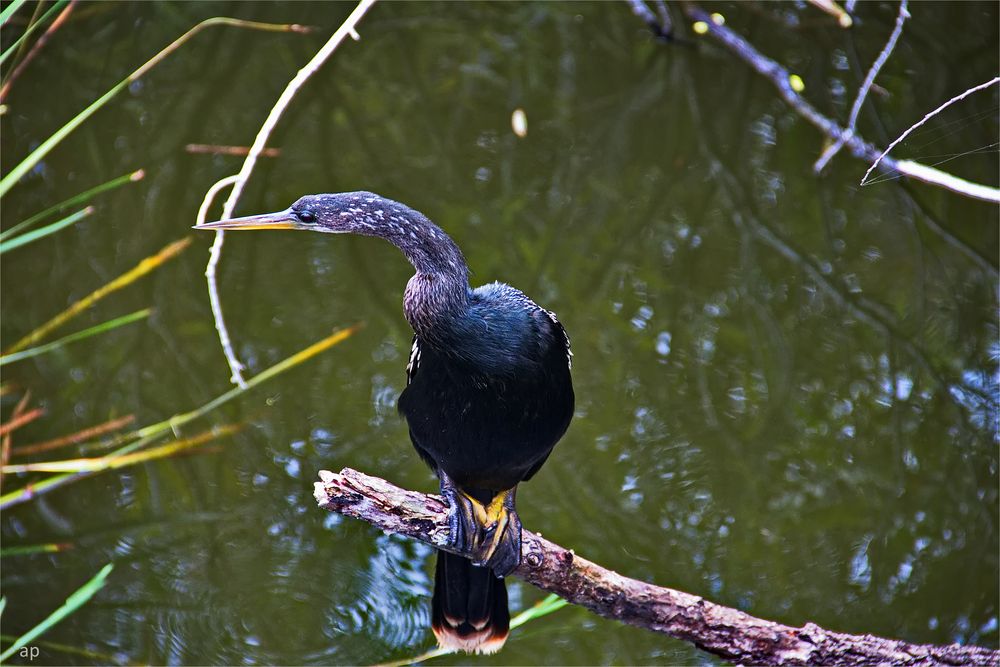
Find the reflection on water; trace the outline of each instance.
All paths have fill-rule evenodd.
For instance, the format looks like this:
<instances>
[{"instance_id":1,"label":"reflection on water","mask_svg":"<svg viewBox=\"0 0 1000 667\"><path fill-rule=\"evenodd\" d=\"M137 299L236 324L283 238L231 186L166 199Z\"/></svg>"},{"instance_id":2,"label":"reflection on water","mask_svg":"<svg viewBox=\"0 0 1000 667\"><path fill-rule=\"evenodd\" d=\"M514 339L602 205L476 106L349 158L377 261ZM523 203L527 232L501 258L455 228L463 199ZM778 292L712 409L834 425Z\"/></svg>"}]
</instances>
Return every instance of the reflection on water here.
<instances>
[{"instance_id":1,"label":"reflection on water","mask_svg":"<svg viewBox=\"0 0 1000 667\"><path fill-rule=\"evenodd\" d=\"M365 188L407 202L444 226L464 249L478 283L504 279L556 311L573 337L578 413L542 472L518 494L524 525L622 573L676 587L775 620L931 642L965 641L997 646L997 209L916 185L855 186L866 167L841 154L822 178L809 171L822 146L816 133L788 112L769 88L714 47L674 48L654 42L623 4L434 5L389 3L375 7L360 32L303 91L273 140L283 155L260 162L240 212L277 210L304 193ZM214 418L249 425L219 451L100 476L3 514L4 545L71 541L71 552L4 559L5 633L28 628L108 560L117 564L106 590L49 636L136 663L368 663L416 655L433 643L428 629L430 550L314 509L310 488L317 469L353 466L411 488L435 489L394 410L410 341L399 300L411 269L392 247L372 239L274 233L229 238L220 283L238 353L254 374L339 326L365 320L363 332L304 367L270 382ZM185 143L247 144L287 79L324 38L221 32L179 51L123 99L94 117L4 201L4 226L128 169L146 168L145 182L105 198L94 218L3 258L5 344L169 241L186 234L206 187L239 167L237 158L183 154ZM197 248L93 310L86 325L153 304L151 320L6 369L4 379L29 388L49 408L46 419L24 428L21 443L42 440L133 411L144 425L205 402L225 389L227 373L211 325L202 277L207 238ZM155 48L219 6L112 5L71 22L12 92L0 152L8 165ZM880 144L947 97L997 70L996 5L919 4L880 83L886 90L860 128ZM728 23L804 76L810 98L827 113L845 116L857 84L893 24L895 8L864 4L862 26L835 31L810 8L782 8L799 26L774 23L770 7L729 7ZM706 656L681 643L566 609L522 628L492 664L704 663ZM969 99L901 149L900 157L953 156L996 141L996 90ZM300 3L224 7L239 17L334 27L349 8ZM947 166L973 181L997 183L996 151L955 158ZM542 593L514 582L510 591L514 610L532 605ZM526 138L510 132L510 113L521 107L529 118ZM940 50L940 34L963 33L962 50ZM51 89L65 92L44 109L28 106ZM88 662L85 658L48 653L43 663Z\"/></svg>"}]
</instances>

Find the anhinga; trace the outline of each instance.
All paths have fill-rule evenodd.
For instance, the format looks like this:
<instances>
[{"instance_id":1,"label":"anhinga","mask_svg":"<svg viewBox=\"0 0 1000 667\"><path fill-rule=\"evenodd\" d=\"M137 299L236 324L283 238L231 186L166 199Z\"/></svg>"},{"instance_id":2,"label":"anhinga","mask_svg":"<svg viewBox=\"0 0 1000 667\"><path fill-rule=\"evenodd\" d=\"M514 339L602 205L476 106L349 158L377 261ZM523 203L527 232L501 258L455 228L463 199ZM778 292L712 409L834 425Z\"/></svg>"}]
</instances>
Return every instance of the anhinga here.
<instances>
[{"instance_id":1,"label":"anhinga","mask_svg":"<svg viewBox=\"0 0 1000 667\"><path fill-rule=\"evenodd\" d=\"M520 564L522 526L514 507L516 486L536 473L569 425L574 407L569 339L555 315L537 305L523 293L501 282L470 289L466 262L458 246L424 215L402 204L368 192L304 196L285 211L208 223L198 229L292 229L382 237L400 249L417 271L406 286L403 305L405 316L415 333L407 369L407 385L397 402L419 456L437 473L442 493L448 502L451 544L472 555L472 560L445 552L438 553L432 609L432 628L442 647L489 653L499 650L508 635L509 620L504 578Z\"/></svg>"}]
</instances>

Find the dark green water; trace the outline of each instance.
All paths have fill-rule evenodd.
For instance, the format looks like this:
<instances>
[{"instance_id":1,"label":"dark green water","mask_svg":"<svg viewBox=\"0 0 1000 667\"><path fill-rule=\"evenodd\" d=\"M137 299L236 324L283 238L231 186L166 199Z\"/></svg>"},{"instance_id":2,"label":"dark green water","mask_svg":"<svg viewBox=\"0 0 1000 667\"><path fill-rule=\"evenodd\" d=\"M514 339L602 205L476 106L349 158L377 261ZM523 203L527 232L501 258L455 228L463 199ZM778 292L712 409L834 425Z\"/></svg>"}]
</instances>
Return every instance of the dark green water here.
<instances>
[{"instance_id":1,"label":"dark green water","mask_svg":"<svg viewBox=\"0 0 1000 667\"><path fill-rule=\"evenodd\" d=\"M819 135L777 100L771 87L714 45L688 49L657 44L624 4L384 4L376 6L360 26L361 42L348 42L303 90L273 135L281 157L261 160L238 212L282 209L301 194L367 188L419 208L450 232L466 253L477 283L503 279L557 312L572 337L578 410L571 428L539 475L518 493L525 526L624 574L686 590L768 619L931 642L998 644L997 209L919 184L856 186L867 165L841 154L823 178L810 171L822 147ZM429 549L316 509L311 493L317 469L349 466L428 492L437 486L412 450L395 408L411 339L399 305L411 269L393 247L376 240L276 232L229 235L219 281L238 352L254 374L339 327L364 320L367 328L348 341L181 431L183 436L236 420L248 427L220 450L100 475L3 513L3 546L70 541L68 553L3 558L4 633L19 634L39 621L107 561L116 565L104 591L45 638L104 653L123 663L370 663L415 655L432 645L428 621L433 554ZM145 181L101 197L94 217L2 258L3 346L189 230L206 188L239 168L240 158L186 154L187 142L248 145L285 84L351 10L352 4L110 3L82 6L15 85L0 123L6 169L97 96L198 20L215 15L323 26L311 37L221 30L199 36L72 135L3 201L3 228L99 182L141 167ZM15 445L44 440L128 413L146 425L205 403L229 387L202 276L211 236L201 234L181 257L87 312L62 334L152 305L152 319L3 370L4 381L29 390L48 415L15 434ZM944 100L998 71L997 4L917 3L860 129L882 146ZM859 26L843 32L815 9L786 5L721 6L729 25L803 76L808 97L823 111L845 119L858 84L892 28L896 4L861 4ZM497 657L440 659L440 664L705 664L714 659L683 643L567 608L521 628ZM983 183L998 183L996 86L955 105L898 149L899 156L945 163L952 172ZM516 611L541 599L540 592L515 580L509 583ZM103 662L43 649L39 664ZM513 136L509 116L518 107L528 114L528 137ZM2 398L6 420L18 393ZM5 492L27 479L7 476Z\"/></svg>"}]
</instances>

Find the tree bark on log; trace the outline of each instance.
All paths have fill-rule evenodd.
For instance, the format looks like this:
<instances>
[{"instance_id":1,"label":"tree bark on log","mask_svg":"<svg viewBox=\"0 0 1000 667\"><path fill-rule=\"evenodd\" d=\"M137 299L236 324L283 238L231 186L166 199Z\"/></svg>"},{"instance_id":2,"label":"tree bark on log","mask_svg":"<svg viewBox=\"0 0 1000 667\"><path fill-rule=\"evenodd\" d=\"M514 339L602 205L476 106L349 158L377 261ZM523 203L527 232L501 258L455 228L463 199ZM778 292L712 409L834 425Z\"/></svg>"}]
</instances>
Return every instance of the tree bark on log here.
<instances>
[{"instance_id":1,"label":"tree bark on log","mask_svg":"<svg viewBox=\"0 0 1000 667\"><path fill-rule=\"evenodd\" d=\"M698 596L625 577L578 556L526 529L522 538L522 562L514 574L542 590L549 591L602 616L684 640L709 653L731 661L759 665L1000 665L1000 652L976 646L946 645L920 645L868 635L853 635L829 631L811 623L798 628L760 619L738 610L715 604ZM320 507L369 522L386 532L404 535L443 550L462 554L448 545L447 506L442 497L402 489L386 481L345 467L340 473L320 471L314 494Z\"/></svg>"}]
</instances>

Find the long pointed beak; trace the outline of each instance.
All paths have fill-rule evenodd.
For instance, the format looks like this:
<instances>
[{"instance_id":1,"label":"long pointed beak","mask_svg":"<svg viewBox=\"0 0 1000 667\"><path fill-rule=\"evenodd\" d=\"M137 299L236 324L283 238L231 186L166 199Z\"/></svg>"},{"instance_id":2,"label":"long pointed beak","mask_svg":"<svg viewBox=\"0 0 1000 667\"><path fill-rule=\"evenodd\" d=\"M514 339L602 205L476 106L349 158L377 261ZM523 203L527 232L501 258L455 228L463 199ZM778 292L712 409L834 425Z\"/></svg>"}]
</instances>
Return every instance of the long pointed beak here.
<instances>
[{"instance_id":1,"label":"long pointed beak","mask_svg":"<svg viewBox=\"0 0 1000 667\"><path fill-rule=\"evenodd\" d=\"M211 222L195 226L194 229L223 230L253 230L276 229L299 229L299 223L292 215L290 209L278 212L256 215Z\"/></svg>"}]
</instances>

